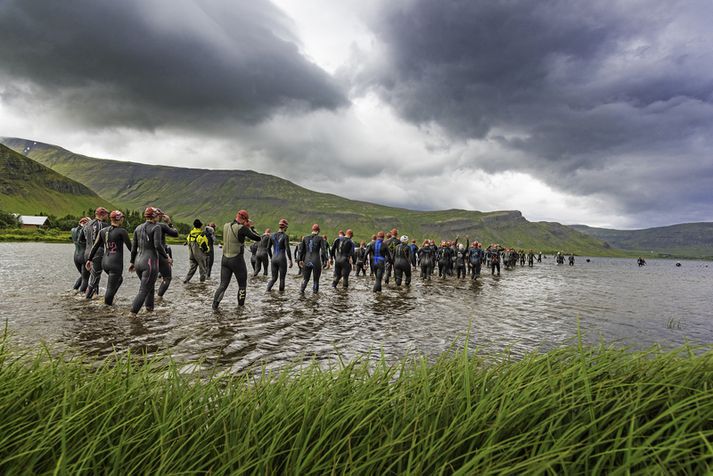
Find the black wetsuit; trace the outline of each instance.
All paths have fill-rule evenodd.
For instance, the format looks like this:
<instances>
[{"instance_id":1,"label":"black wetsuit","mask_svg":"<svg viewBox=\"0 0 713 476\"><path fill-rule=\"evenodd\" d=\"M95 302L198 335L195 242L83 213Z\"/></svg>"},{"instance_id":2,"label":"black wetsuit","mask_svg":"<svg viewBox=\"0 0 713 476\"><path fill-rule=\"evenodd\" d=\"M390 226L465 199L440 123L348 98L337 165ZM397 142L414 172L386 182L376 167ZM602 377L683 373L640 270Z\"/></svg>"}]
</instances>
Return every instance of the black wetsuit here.
<instances>
[{"instance_id":1,"label":"black wetsuit","mask_svg":"<svg viewBox=\"0 0 713 476\"><path fill-rule=\"evenodd\" d=\"M401 244L400 239L393 237L385 241L385 243L389 250L390 256L393 256L396 247ZM384 278L384 282L388 285L392 272L394 263L390 260L386 265Z\"/></svg>"},{"instance_id":2,"label":"black wetsuit","mask_svg":"<svg viewBox=\"0 0 713 476\"><path fill-rule=\"evenodd\" d=\"M279 287L279 291L284 291L285 287L285 282L288 266L288 259L292 262L289 240L289 235L281 230L271 236L272 249L271 272L271 279L267 286L267 291L270 291L279 277L280 282Z\"/></svg>"},{"instance_id":3,"label":"black wetsuit","mask_svg":"<svg viewBox=\"0 0 713 476\"><path fill-rule=\"evenodd\" d=\"M253 229L234 222L224 224L223 241L223 255L221 261L221 277L219 286L216 290L213 301L213 309L217 309L232 278L234 275L238 283L238 291L237 298L239 306L243 306L246 300L247 278L247 270L244 259L245 238L258 241L262 238Z\"/></svg>"},{"instance_id":4,"label":"black wetsuit","mask_svg":"<svg viewBox=\"0 0 713 476\"><path fill-rule=\"evenodd\" d=\"M140 280L139 291L132 304L131 313L137 313L145 305L147 311L153 311L154 305L155 284L158 276L159 266L159 257L168 258L166 251L161 242L163 233L162 228L159 224L147 221L137 227L134 232L131 254L131 262Z\"/></svg>"},{"instance_id":5,"label":"black wetsuit","mask_svg":"<svg viewBox=\"0 0 713 476\"><path fill-rule=\"evenodd\" d=\"M302 247L304 256L302 260L304 262L303 279L300 291L303 294L311 277L313 278L313 292L316 293L319 291L319 282L323 265L328 259L327 245L323 238L317 234L313 234L303 238Z\"/></svg>"},{"instance_id":6,"label":"black wetsuit","mask_svg":"<svg viewBox=\"0 0 713 476\"><path fill-rule=\"evenodd\" d=\"M484 258L484 251L480 248L470 248L468 254L468 258L471 268L471 278L475 280L480 276L483 258Z\"/></svg>"},{"instance_id":7,"label":"black wetsuit","mask_svg":"<svg viewBox=\"0 0 713 476\"><path fill-rule=\"evenodd\" d=\"M411 277L412 247L407 243L401 243L394 249L394 274L396 285L400 287L404 274L405 276L405 285L410 287Z\"/></svg>"},{"instance_id":8,"label":"black wetsuit","mask_svg":"<svg viewBox=\"0 0 713 476\"><path fill-rule=\"evenodd\" d=\"M496 269L499 276L500 274L500 256L499 251L495 250L491 250L487 253L489 253L489 263L490 261L491 274L495 274Z\"/></svg>"},{"instance_id":9,"label":"black wetsuit","mask_svg":"<svg viewBox=\"0 0 713 476\"><path fill-rule=\"evenodd\" d=\"M86 298L88 299L98 292L102 271L103 248L100 248L97 252L92 261L92 267L90 274L86 291ZM93 219L84 227L83 232L85 236L86 245L85 252L85 261L89 260L89 254L98 236L100 230L110 225L97 219Z\"/></svg>"},{"instance_id":10,"label":"black wetsuit","mask_svg":"<svg viewBox=\"0 0 713 476\"><path fill-rule=\"evenodd\" d=\"M382 292L382 279L383 279L387 263L392 263L392 255L386 244L383 240L378 239L371 243L367 249L367 256L370 257L370 262L372 263L376 279L373 289L373 292Z\"/></svg>"},{"instance_id":11,"label":"black wetsuit","mask_svg":"<svg viewBox=\"0 0 713 476\"><path fill-rule=\"evenodd\" d=\"M262 267L264 272L264 276L267 276L269 265L269 259L272 258L271 241L270 235L264 234L261 238L258 244L256 252L256 266L254 274L256 277L260 272Z\"/></svg>"},{"instance_id":12,"label":"black wetsuit","mask_svg":"<svg viewBox=\"0 0 713 476\"><path fill-rule=\"evenodd\" d=\"M251 259L251 265L255 275L258 273L254 271L257 269L257 260L256 255L258 247L258 243L256 242L252 244L251 244L250 248L251 256L250 261Z\"/></svg>"},{"instance_id":13,"label":"black wetsuit","mask_svg":"<svg viewBox=\"0 0 713 476\"><path fill-rule=\"evenodd\" d=\"M81 292L85 292L88 284L89 271L85 268L86 258L85 260L86 246L86 242L82 227L78 226L71 229L71 234L72 240L75 246L74 257L74 263L80 275L72 288Z\"/></svg>"},{"instance_id":14,"label":"black wetsuit","mask_svg":"<svg viewBox=\"0 0 713 476\"><path fill-rule=\"evenodd\" d=\"M172 266L169 262L168 258L172 258L172 253L170 248L166 243L166 235L174 237L178 237L178 231L171 225L164 223L159 223L162 233L161 244L166 252L167 257L159 256L159 272L162 279L157 294L161 298L167 291L172 279Z\"/></svg>"},{"instance_id":15,"label":"black wetsuit","mask_svg":"<svg viewBox=\"0 0 713 476\"><path fill-rule=\"evenodd\" d=\"M335 265L334 270L334 279L332 285L335 288L343 277L343 287L348 289L348 281L351 270L351 262L354 258L355 246L351 238L346 237L342 237L335 240L331 249L331 253L333 257Z\"/></svg>"},{"instance_id":16,"label":"black wetsuit","mask_svg":"<svg viewBox=\"0 0 713 476\"><path fill-rule=\"evenodd\" d=\"M303 274L303 268L301 264L300 264L302 260L303 256L302 241L301 241L295 246L294 253L294 258L298 265L298 270L297 275L300 276Z\"/></svg>"},{"instance_id":17,"label":"black wetsuit","mask_svg":"<svg viewBox=\"0 0 713 476\"><path fill-rule=\"evenodd\" d=\"M436 251L435 247L429 245L422 247L419 251L419 262L421 269L421 275L420 275L422 279L430 280L434 269L435 255Z\"/></svg>"},{"instance_id":18,"label":"black wetsuit","mask_svg":"<svg viewBox=\"0 0 713 476\"><path fill-rule=\"evenodd\" d=\"M206 255L206 275L209 279L211 277L211 273L214 262L215 252L214 248L215 242L215 230L211 231L213 227L205 227L205 235L208 241L208 251ZM159 296L163 295L159 291Z\"/></svg>"},{"instance_id":19,"label":"black wetsuit","mask_svg":"<svg viewBox=\"0 0 713 476\"><path fill-rule=\"evenodd\" d=\"M528 265L529 267L533 267L534 265L534 254L532 253L528 253L527 256L528 261Z\"/></svg>"},{"instance_id":20,"label":"black wetsuit","mask_svg":"<svg viewBox=\"0 0 713 476\"><path fill-rule=\"evenodd\" d=\"M468 253L468 247L469 243L467 242L466 246L462 250L458 248L453 251L453 261L455 265L456 273L458 278L462 279L466 277L466 261Z\"/></svg>"},{"instance_id":21,"label":"black wetsuit","mask_svg":"<svg viewBox=\"0 0 713 476\"><path fill-rule=\"evenodd\" d=\"M355 250L354 256L356 272L357 278L361 272L364 277L366 274L365 269L365 265L367 249L364 245L364 247L360 247Z\"/></svg>"},{"instance_id":22,"label":"black wetsuit","mask_svg":"<svg viewBox=\"0 0 713 476\"><path fill-rule=\"evenodd\" d=\"M451 248L443 246L438 248L437 257L438 268L439 276L443 278L449 275L449 266L451 262Z\"/></svg>"},{"instance_id":23,"label":"black wetsuit","mask_svg":"<svg viewBox=\"0 0 713 476\"><path fill-rule=\"evenodd\" d=\"M414 268L418 267L417 266L417 260L419 248L418 247L414 242L410 245L412 255L411 256L411 263Z\"/></svg>"},{"instance_id":24,"label":"black wetsuit","mask_svg":"<svg viewBox=\"0 0 713 476\"><path fill-rule=\"evenodd\" d=\"M123 228L111 225L101 230L89 254L89 261L93 258L100 248L103 248L102 268L108 275L108 279L106 291L104 297L105 304L111 305L117 292L123 281L123 247L126 246L130 253L132 248L128 232Z\"/></svg>"}]
</instances>

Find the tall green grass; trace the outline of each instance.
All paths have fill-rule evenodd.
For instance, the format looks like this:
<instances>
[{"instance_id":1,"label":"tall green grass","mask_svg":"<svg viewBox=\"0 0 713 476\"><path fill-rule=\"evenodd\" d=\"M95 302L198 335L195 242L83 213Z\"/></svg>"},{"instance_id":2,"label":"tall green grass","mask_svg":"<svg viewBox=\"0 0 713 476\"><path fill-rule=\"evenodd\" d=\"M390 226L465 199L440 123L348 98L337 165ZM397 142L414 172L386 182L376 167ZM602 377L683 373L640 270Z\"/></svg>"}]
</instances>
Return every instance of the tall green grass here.
<instances>
[{"instance_id":1,"label":"tall green grass","mask_svg":"<svg viewBox=\"0 0 713 476\"><path fill-rule=\"evenodd\" d=\"M521 473L553 474L650 473L703 474L713 466L713 352L695 354L686 348L668 352L655 350L634 352L604 347L573 346L541 354L533 353L520 360L495 363L459 352L441 356L433 362L409 359L396 366L382 362L356 361L328 371L315 365L274 374L200 377L182 373L177 364L132 357L106 361L100 366L40 354L30 359L17 357L3 345L0 354L0 467L4 474L29 473L92 474L104 473L321 474L444 474Z\"/></svg>"}]
</instances>

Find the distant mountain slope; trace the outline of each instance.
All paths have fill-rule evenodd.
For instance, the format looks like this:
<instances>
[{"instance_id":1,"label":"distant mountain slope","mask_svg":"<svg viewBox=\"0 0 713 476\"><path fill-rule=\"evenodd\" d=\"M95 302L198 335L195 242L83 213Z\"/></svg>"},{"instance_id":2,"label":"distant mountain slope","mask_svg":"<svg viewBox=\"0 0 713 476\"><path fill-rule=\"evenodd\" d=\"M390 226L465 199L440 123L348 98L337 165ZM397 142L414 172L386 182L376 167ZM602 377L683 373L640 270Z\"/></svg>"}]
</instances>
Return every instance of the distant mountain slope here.
<instances>
[{"instance_id":1,"label":"distant mountain slope","mask_svg":"<svg viewBox=\"0 0 713 476\"><path fill-rule=\"evenodd\" d=\"M590 227L583 225L573 225L572 228L602 240L616 248L649 254L653 253L678 257L690 257L713 258L713 223L703 222L699 223L691 223L637 230L620 230Z\"/></svg>"},{"instance_id":2,"label":"distant mountain slope","mask_svg":"<svg viewBox=\"0 0 713 476\"><path fill-rule=\"evenodd\" d=\"M109 203L87 187L64 176L59 173L0 144L0 208L4 211L30 215L44 213L62 216L69 214L80 215L84 210L102 205L109 207Z\"/></svg>"},{"instance_id":3,"label":"distant mountain slope","mask_svg":"<svg viewBox=\"0 0 713 476\"><path fill-rule=\"evenodd\" d=\"M429 237L439 240L468 235L486 243L497 242L519 247L549 250L558 249L597 254L616 254L599 240L557 223L529 222L517 211L484 212L455 210L428 212L407 210L346 199L335 195L313 192L281 178L252 171L192 169L150 165L92 158L76 154L56 146L19 139L2 139L6 145L57 171L85 184L101 195L124 207L139 208L152 204L162 207L179 220L190 223L196 217L221 223L233 218L237 209L244 208L249 210L259 229L269 227L274 229L278 220L284 216L290 221L290 231L293 235L306 233L314 222L320 223L323 232L333 237L340 228L353 228L356 239L368 239L375 230L396 228L418 240Z\"/></svg>"}]
</instances>

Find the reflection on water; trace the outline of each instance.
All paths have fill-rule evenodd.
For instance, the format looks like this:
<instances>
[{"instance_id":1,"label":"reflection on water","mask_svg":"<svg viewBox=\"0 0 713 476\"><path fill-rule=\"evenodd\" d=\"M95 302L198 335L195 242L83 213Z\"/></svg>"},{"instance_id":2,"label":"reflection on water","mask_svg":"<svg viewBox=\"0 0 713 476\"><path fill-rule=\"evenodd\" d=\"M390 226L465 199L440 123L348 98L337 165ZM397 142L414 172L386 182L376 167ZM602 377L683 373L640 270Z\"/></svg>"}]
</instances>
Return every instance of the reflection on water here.
<instances>
[{"instance_id":1,"label":"reflection on water","mask_svg":"<svg viewBox=\"0 0 713 476\"><path fill-rule=\"evenodd\" d=\"M229 371L239 371L259 365L274 369L299 359L331 362L368 353L394 358L413 353L436 355L469 332L475 345L486 354L507 348L517 356L531 349L545 349L570 341L577 333L578 319L589 341L605 340L640 347L658 343L668 346L685 342L712 343L710 292L713 287L713 269L705 262L686 262L678 269L671 260L650 260L647 266L639 269L634 259L593 258L589 264L581 258L574 267L555 265L551 258L534 267L505 271L499 278L486 275L475 284L468 279L424 282L415 276L410 289L389 287L381 294L371 294L372 279L351 277L349 291L329 287L330 272L323 274L321 294L300 296L296 269L290 270L286 292L265 293L267 278L260 276L249 280L247 304L242 310L236 307L237 284L231 284L219 312L214 313L210 306L217 281L183 285L180 278L187 272L186 249L175 246L174 280L164 300L157 300L155 312L130 317L129 307L138 287L138 279L127 271L113 308L105 306L100 299L89 302L69 291L76 275L70 245L1 243L0 248L0 306L16 345L32 347L43 341L58 349L67 348L92 356L103 356L113 352L152 353L168 351L179 361L200 360L205 367L219 366Z\"/></svg>"}]
</instances>

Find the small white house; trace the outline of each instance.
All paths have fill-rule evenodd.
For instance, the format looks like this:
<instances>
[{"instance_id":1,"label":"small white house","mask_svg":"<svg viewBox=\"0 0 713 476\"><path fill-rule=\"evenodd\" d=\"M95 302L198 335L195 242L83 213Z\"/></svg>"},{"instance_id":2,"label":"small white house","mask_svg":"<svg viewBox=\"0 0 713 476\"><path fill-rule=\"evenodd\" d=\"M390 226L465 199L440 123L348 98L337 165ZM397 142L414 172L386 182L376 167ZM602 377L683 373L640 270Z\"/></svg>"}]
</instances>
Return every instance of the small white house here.
<instances>
[{"instance_id":1,"label":"small white house","mask_svg":"<svg viewBox=\"0 0 713 476\"><path fill-rule=\"evenodd\" d=\"M48 217L40 216L28 216L20 215L18 219L21 226L21 228L39 228L43 226L47 223Z\"/></svg>"}]
</instances>

